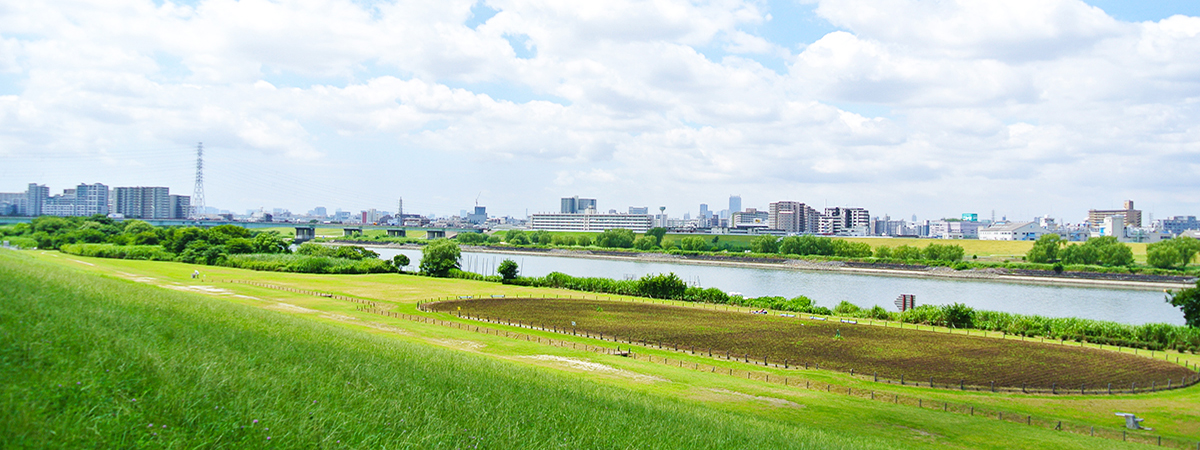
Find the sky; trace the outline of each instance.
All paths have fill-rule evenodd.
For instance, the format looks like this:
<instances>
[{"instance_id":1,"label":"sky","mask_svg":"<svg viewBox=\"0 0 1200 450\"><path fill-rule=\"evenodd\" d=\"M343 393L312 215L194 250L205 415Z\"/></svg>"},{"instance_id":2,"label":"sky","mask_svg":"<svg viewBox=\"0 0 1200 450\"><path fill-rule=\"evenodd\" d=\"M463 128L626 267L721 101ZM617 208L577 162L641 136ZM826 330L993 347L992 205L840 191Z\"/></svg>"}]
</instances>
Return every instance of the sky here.
<instances>
[{"instance_id":1,"label":"sky","mask_svg":"<svg viewBox=\"0 0 1200 450\"><path fill-rule=\"evenodd\" d=\"M680 1L454 0L420 1L113 0L36 2L0 0L0 192L23 192L28 182L48 185L54 194L83 182L120 186L170 186L172 193L193 193L198 142L203 145L205 204L238 212L257 208L393 210L402 196L406 213L449 215L480 204L493 216L557 211L561 196L595 197L601 210L664 206L670 216L727 208L729 195L742 195L743 206L765 209L770 201L793 200L815 206L864 206L877 216L935 219L969 212L1021 221L1047 215L1077 224L1090 209L1118 209L1127 198L1156 218L1200 213L1200 1L1014 0L1001 2L880 0Z\"/></svg>"}]
</instances>

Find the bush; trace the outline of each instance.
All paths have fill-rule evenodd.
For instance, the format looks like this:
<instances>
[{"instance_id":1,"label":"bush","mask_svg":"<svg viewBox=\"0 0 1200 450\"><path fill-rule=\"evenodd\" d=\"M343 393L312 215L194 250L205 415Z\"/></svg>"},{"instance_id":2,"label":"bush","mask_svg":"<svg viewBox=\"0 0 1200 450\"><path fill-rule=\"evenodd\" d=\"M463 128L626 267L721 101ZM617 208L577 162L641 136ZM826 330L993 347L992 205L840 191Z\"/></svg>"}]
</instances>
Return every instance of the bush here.
<instances>
[{"instance_id":1,"label":"bush","mask_svg":"<svg viewBox=\"0 0 1200 450\"><path fill-rule=\"evenodd\" d=\"M669 274L647 275L643 276L638 282L638 289L641 294L647 297L669 299L681 299L687 287L685 283L674 273Z\"/></svg>"},{"instance_id":2,"label":"bush","mask_svg":"<svg viewBox=\"0 0 1200 450\"><path fill-rule=\"evenodd\" d=\"M596 237L595 244L600 247L615 248L631 248L635 239L632 231L627 229L610 229L602 232Z\"/></svg>"},{"instance_id":3,"label":"bush","mask_svg":"<svg viewBox=\"0 0 1200 450\"><path fill-rule=\"evenodd\" d=\"M160 246L154 245L141 245L119 246L111 244L67 244L60 247L61 252L81 256L121 259L163 261L175 261L175 256Z\"/></svg>"},{"instance_id":4,"label":"bush","mask_svg":"<svg viewBox=\"0 0 1200 450\"><path fill-rule=\"evenodd\" d=\"M467 245L476 245L486 243L488 239L488 236L482 233L467 232L465 233L460 233L454 238L461 243Z\"/></svg>"},{"instance_id":5,"label":"bush","mask_svg":"<svg viewBox=\"0 0 1200 450\"><path fill-rule=\"evenodd\" d=\"M216 265L254 270L266 271L327 274L351 274L384 273L396 271L389 262L378 259L354 259L293 254L247 254L245 255L229 255L221 259Z\"/></svg>"}]
</instances>

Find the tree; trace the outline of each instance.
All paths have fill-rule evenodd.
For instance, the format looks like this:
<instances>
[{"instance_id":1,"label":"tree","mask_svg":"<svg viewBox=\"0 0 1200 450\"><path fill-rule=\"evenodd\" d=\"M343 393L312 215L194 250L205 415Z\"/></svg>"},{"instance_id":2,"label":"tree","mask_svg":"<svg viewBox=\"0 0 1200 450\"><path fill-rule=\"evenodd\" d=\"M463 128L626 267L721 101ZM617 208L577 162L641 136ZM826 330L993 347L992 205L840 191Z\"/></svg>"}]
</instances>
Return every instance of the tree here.
<instances>
[{"instance_id":1,"label":"tree","mask_svg":"<svg viewBox=\"0 0 1200 450\"><path fill-rule=\"evenodd\" d=\"M1184 236L1178 236L1171 239L1147 245L1147 263L1157 268L1181 268L1186 267L1200 250L1200 240Z\"/></svg>"},{"instance_id":2,"label":"tree","mask_svg":"<svg viewBox=\"0 0 1200 450\"><path fill-rule=\"evenodd\" d=\"M524 231L520 230L513 229L509 230L505 233L504 241L509 244L514 245L526 245L530 243L529 238Z\"/></svg>"},{"instance_id":3,"label":"tree","mask_svg":"<svg viewBox=\"0 0 1200 450\"><path fill-rule=\"evenodd\" d=\"M633 242L633 247L639 250L650 250L656 247L657 245L654 238L651 236L640 236Z\"/></svg>"},{"instance_id":4,"label":"tree","mask_svg":"<svg viewBox=\"0 0 1200 450\"><path fill-rule=\"evenodd\" d=\"M706 251L710 249L710 242L702 237L686 237L680 240L680 248L689 251Z\"/></svg>"},{"instance_id":5,"label":"tree","mask_svg":"<svg viewBox=\"0 0 1200 450\"><path fill-rule=\"evenodd\" d=\"M1051 233L1043 235L1037 239L1033 246L1026 254L1026 260L1035 263L1051 263L1058 260L1059 248L1065 243L1058 234Z\"/></svg>"},{"instance_id":6,"label":"tree","mask_svg":"<svg viewBox=\"0 0 1200 450\"><path fill-rule=\"evenodd\" d=\"M530 241L536 244L547 245L552 243L553 237L548 231L544 230L538 230L529 234Z\"/></svg>"},{"instance_id":7,"label":"tree","mask_svg":"<svg viewBox=\"0 0 1200 450\"><path fill-rule=\"evenodd\" d=\"M403 254L397 254L392 260L394 266L401 272L403 272L403 268L408 266L411 262L409 257Z\"/></svg>"},{"instance_id":8,"label":"tree","mask_svg":"<svg viewBox=\"0 0 1200 450\"><path fill-rule=\"evenodd\" d=\"M459 260L461 256L461 251L457 243L451 240L443 239L438 239L426 245L422 250L422 259L419 265L420 271L430 276L441 277L445 277L449 275L450 269L459 269Z\"/></svg>"},{"instance_id":9,"label":"tree","mask_svg":"<svg viewBox=\"0 0 1200 450\"><path fill-rule=\"evenodd\" d=\"M633 246L634 239L634 235L632 231L627 229L610 229L602 232L597 236L595 244L600 247L617 248L629 248Z\"/></svg>"},{"instance_id":10,"label":"tree","mask_svg":"<svg viewBox=\"0 0 1200 450\"><path fill-rule=\"evenodd\" d=\"M274 231L257 233L252 240L252 248L254 253L288 253L291 241L279 233Z\"/></svg>"},{"instance_id":11,"label":"tree","mask_svg":"<svg viewBox=\"0 0 1200 450\"><path fill-rule=\"evenodd\" d=\"M778 253L779 249L779 245L778 238L773 235L761 235L751 240L751 248L752 252L757 253L771 254Z\"/></svg>"},{"instance_id":12,"label":"tree","mask_svg":"<svg viewBox=\"0 0 1200 450\"><path fill-rule=\"evenodd\" d=\"M481 244L488 241L488 237L486 234L473 232L467 232L463 233L460 233L454 238L461 243L467 245L472 245Z\"/></svg>"},{"instance_id":13,"label":"tree","mask_svg":"<svg viewBox=\"0 0 1200 450\"><path fill-rule=\"evenodd\" d=\"M660 246L663 238L664 238L666 233L666 229L662 227L653 227L646 231L645 236L653 237L655 246Z\"/></svg>"},{"instance_id":14,"label":"tree","mask_svg":"<svg viewBox=\"0 0 1200 450\"><path fill-rule=\"evenodd\" d=\"M499 265L498 269L503 281L509 281L517 278L519 270L518 264L514 261L510 259L506 259Z\"/></svg>"},{"instance_id":15,"label":"tree","mask_svg":"<svg viewBox=\"0 0 1200 450\"><path fill-rule=\"evenodd\" d=\"M1167 298L1167 302L1181 309L1184 315L1186 325L1190 327L1200 327L1200 281L1198 281L1196 287L1183 289L1179 291L1174 291L1170 292Z\"/></svg>"},{"instance_id":16,"label":"tree","mask_svg":"<svg viewBox=\"0 0 1200 450\"><path fill-rule=\"evenodd\" d=\"M1133 264L1133 256L1130 247L1120 242L1114 236L1103 236L1090 239L1083 244L1070 245L1061 249L1059 256L1064 264L1079 264L1113 266L1127 266Z\"/></svg>"}]
</instances>

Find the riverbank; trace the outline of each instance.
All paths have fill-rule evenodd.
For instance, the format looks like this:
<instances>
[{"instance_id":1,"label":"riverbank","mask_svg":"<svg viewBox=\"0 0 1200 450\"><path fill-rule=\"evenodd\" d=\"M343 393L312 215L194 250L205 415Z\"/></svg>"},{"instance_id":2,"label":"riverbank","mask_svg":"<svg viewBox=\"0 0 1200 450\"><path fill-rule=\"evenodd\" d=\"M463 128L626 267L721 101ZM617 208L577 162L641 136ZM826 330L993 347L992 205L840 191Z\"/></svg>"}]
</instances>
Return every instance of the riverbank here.
<instances>
[{"instance_id":1,"label":"riverbank","mask_svg":"<svg viewBox=\"0 0 1200 450\"><path fill-rule=\"evenodd\" d=\"M811 261L795 259L777 259L728 256L707 256L675 255L659 253L632 253L598 250L570 250L566 249L463 246L464 251L483 253L520 255L540 255L589 259L655 262L666 262L682 264L764 269L846 273L876 276L967 280L1056 286L1159 291L1195 287L1195 278L1154 275L1093 273L1088 272L1042 273L1035 271L1014 271L996 268L960 270L944 267L910 266L891 264L881 267L871 267L867 264L838 261ZM407 244L372 244L365 247L400 249L419 249L421 245ZM360 242L335 242L330 243L341 245L365 245Z\"/></svg>"}]
</instances>

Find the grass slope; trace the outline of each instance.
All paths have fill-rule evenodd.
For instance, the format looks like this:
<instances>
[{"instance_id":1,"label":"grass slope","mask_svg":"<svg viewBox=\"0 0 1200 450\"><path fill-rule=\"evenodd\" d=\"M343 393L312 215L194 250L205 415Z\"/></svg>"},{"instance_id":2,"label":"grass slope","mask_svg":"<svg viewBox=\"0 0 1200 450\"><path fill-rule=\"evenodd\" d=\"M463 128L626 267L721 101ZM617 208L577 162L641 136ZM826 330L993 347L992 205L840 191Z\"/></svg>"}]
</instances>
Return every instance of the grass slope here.
<instances>
[{"instance_id":1,"label":"grass slope","mask_svg":"<svg viewBox=\"0 0 1200 450\"><path fill-rule=\"evenodd\" d=\"M84 279L95 273L159 286L203 292L204 296L183 296L188 303L204 297L216 303L231 303L282 311L297 319L282 322L293 328L312 322L351 332L339 333L389 348L422 350L428 347L449 348L456 354L472 352L461 360L503 373L552 373L548 380L586 379L609 388L596 390L651 403L681 404L719 419L733 416L735 429L766 423L768 435L780 426L802 430L821 429L833 435L867 439L846 443L854 448L880 441L893 448L1053 448L1057 450L1101 448L1142 448L1139 444L1101 439L1008 422L1012 414L1064 420L1110 428L1120 438L1119 420L1113 411L1137 412L1156 433L1187 440L1193 448L1200 432L1200 388L1124 396L1027 396L895 386L848 378L843 374L824 370L805 372L816 383L830 383L878 391L881 395L920 396L932 401L970 404L1007 411L1004 423L992 417L969 416L807 390L791 388L668 365L600 355L400 319L391 319L355 310L356 303L241 284L219 283L215 279L240 280L368 298L394 310L416 314L416 300L459 295L581 296L578 292L392 274L358 275L318 275L252 271L168 262L133 261L78 257L52 252L0 252L0 260L10 255L33 261L32 268L68 270L68 277ZM600 363L625 372L623 376L583 370L535 358L546 355ZM618 440L637 448L696 446L690 438L671 443L666 440ZM748 365L700 357L695 362L741 369ZM394 439L378 447L415 447L434 446ZM675 359L688 357L675 352L643 349L642 353ZM812 447L835 447L844 442L831 439L806 441ZM606 433L627 433L624 422L604 424ZM1200 356L1168 354L1197 364ZM295 377L271 375L283 382L298 385ZM166 296L163 289L146 287L149 294ZM491 441L484 445L499 448L516 445ZM524 443L526 447L552 447L553 443ZM359 365L353 353L341 365ZM662 379L651 383L631 378L645 376ZM359 336L364 333L379 334L379 341ZM743 434L749 448L756 434ZM198 267L203 279L189 278ZM0 406L24 405L14 399ZM225 370L227 376L235 379L238 372ZM0 286L12 278L0 275ZM578 338L579 343L597 343L593 340ZM452 315L432 314L453 321ZM2 380L15 378L1 371ZM761 447L776 441L766 438ZM588 298L612 296L588 294ZM263 312L275 318L279 312ZM442 364L427 359L425 364Z\"/></svg>"},{"instance_id":2,"label":"grass slope","mask_svg":"<svg viewBox=\"0 0 1200 450\"><path fill-rule=\"evenodd\" d=\"M190 294L170 291L57 268L8 252L0 252L0 330L0 379L0 430L7 448L154 447L253 448L271 446L298 448L679 448L856 448L887 447L869 439L841 437L815 430L623 390L479 356L412 344Z\"/></svg>"}]
</instances>

